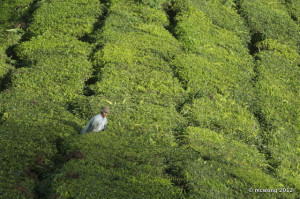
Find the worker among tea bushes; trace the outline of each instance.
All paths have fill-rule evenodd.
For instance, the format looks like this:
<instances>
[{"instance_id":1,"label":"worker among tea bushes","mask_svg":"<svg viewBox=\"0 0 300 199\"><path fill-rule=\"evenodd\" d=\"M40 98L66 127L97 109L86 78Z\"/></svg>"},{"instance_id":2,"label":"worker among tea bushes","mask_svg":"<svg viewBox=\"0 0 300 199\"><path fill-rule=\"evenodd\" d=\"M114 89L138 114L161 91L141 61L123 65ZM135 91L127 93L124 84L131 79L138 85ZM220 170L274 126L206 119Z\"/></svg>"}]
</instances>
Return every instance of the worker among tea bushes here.
<instances>
[{"instance_id":1,"label":"worker among tea bushes","mask_svg":"<svg viewBox=\"0 0 300 199\"><path fill-rule=\"evenodd\" d=\"M98 132L102 130L106 130L107 122L108 124L107 117L106 117L109 113L109 108L107 107L102 107L101 112L101 113L93 117L88 123L82 130L80 134L82 134L90 132Z\"/></svg>"}]
</instances>

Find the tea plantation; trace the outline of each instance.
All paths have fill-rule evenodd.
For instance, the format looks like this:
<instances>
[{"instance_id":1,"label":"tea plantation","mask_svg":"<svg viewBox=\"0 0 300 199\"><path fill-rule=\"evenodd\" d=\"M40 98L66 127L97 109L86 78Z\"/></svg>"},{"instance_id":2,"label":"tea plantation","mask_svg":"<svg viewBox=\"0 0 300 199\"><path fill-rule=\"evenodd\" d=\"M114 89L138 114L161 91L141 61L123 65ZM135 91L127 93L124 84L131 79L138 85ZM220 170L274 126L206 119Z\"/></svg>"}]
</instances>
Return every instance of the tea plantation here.
<instances>
[{"instance_id":1,"label":"tea plantation","mask_svg":"<svg viewBox=\"0 0 300 199\"><path fill-rule=\"evenodd\" d=\"M0 199L34 198L59 199L96 199L101 198L110 199L133 198L138 199L221 198L282 198L295 199L300 197L300 94L300 33L300 0L89 0L0 0ZM108 130L96 133L78 134L91 117L99 113L102 106L108 106L112 112L108 115Z\"/></svg>"}]
</instances>

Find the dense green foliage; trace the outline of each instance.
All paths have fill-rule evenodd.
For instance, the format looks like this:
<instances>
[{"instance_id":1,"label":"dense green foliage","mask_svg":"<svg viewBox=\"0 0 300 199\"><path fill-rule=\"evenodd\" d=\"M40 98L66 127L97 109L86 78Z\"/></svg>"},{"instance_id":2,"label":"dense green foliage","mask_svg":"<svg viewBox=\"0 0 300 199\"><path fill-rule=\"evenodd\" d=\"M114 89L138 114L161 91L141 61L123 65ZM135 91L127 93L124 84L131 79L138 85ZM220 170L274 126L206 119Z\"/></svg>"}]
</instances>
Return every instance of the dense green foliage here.
<instances>
[{"instance_id":1,"label":"dense green foliage","mask_svg":"<svg viewBox=\"0 0 300 199\"><path fill-rule=\"evenodd\" d=\"M32 34L37 35L49 31L53 34L59 33L66 34L77 37L87 34L92 32L94 23L97 21L97 17L101 14L102 11L99 0L88 1L86 0L78 1L80 0L65 1L61 1L49 0L51 1L42 2L38 3L39 8L34 12L33 17L34 22L29 29Z\"/></svg>"},{"instance_id":2,"label":"dense green foliage","mask_svg":"<svg viewBox=\"0 0 300 199\"><path fill-rule=\"evenodd\" d=\"M93 59L96 72L95 77L100 80L88 88L95 94L91 99L91 104L108 104L113 111L110 117L110 131L119 134L122 138L116 138L112 135L97 141L86 141L87 138L81 138L86 144L77 145L80 151L87 155L86 160L74 163L69 162L64 166L65 172L69 172L86 170L86 179L82 178L82 189L80 184L70 184L66 186L67 182L55 181L55 192L62 196L74 196L85 197L101 195L106 198L125 198L129 197L158 198L173 198L180 195L180 189L171 186L171 182L163 170L168 166L163 163L164 156L156 152L162 153L170 147L176 146L172 131L184 121L174 107L184 93L177 80L172 78L173 74L168 62L180 49L178 43L167 30L162 27L167 21L166 15L161 11L156 11L156 16L151 12L151 8L140 5L134 6L129 6L133 2L112 2L107 15L105 25L92 35L98 45L104 44L103 48L96 50ZM117 149L110 149L114 154L106 153L107 159L103 157L95 158L94 153L102 149L102 142L115 146ZM90 187L84 187L85 180L92 181L94 185ZM127 162L128 156L134 156L134 163ZM102 178L93 178L97 169ZM128 145L121 140L130 135L127 139ZM157 158L159 162L146 162ZM100 189L96 191L96 187L103 187L106 191ZM100 172L103 163L106 169ZM109 182L115 176L117 180ZM81 148L85 145L89 148ZM159 21L158 17L164 19ZM162 148L157 148L155 144Z\"/></svg>"},{"instance_id":3,"label":"dense green foliage","mask_svg":"<svg viewBox=\"0 0 300 199\"><path fill-rule=\"evenodd\" d=\"M202 0L72 0L68 1L56 0L2 0L0 10L0 125L0 198L210 198L297 198L300 192L299 175L300 164L299 109L299 0L265 0ZM102 106L110 106L108 131L78 135L81 129L91 117L99 113ZM278 189L278 193L250 193L247 189ZM288 188L293 192L279 193L280 188Z\"/></svg>"},{"instance_id":4,"label":"dense green foliage","mask_svg":"<svg viewBox=\"0 0 300 199\"><path fill-rule=\"evenodd\" d=\"M271 189L274 187L282 187L283 185L275 180L274 178L265 174L266 162L262 154L259 153L255 146L245 144L241 142L229 139L228 138L208 129L194 127L188 129L189 138L191 142L190 145L195 151L199 152L202 157L189 164L187 168L188 174L187 178L189 181L191 188L190 198L232 198L234 195L240 198L247 197L251 198L251 193L245 193L245 187L263 187ZM273 193L264 195L264 197L272 197ZM211 190L209 191L202 191L204 190Z\"/></svg>"},{"instance_id":5,"label":"dense green foliage","mask_svg":"<svg viewBox=\"0 0 300 199\"><path fill-rule=\"evenodd\" d=\"M241 15L246 19L252 33L262 34L261 38L266 38L277 39L282 42L293 42L299 44L300 40L299 35L299 27L292 19L285 8L285 7L280 0L257 0L251 1L243 0L239 0L239 5L241 8Z\"/></svg>"},{"instance_id":6,"label":"dense green foliage","mask_svg":"<svg viewBox=\"0 0 300 199\"><path fill-rule=\"evenodd\" d=\"M58 193L63 198L97 198L100 196L105 198L175 198L180 196L180 189L173 186L168 177L164 172L166 168L162 154L168 149L165 147L157 147L157 145L145 143L143 137L132 139L133 137L110 135L102 133L96 135L88 134L70 139L67 147L69 152L80 150L84 155L83 160L71 160L67 162L55 177L53 183L53 191ZM100 152L105 150L105 154Z\"/></svg>"},{"instance_id":7,"label":"dense green foliage","mask_svg":"<svg viewBox=\"0 0 300 199\"><path fill-rule=\"evenodd\" d=\"M292 19L297 22L298 26L299 25L300 17L300 1L298 0L284 0L283 3L287 8L287 10L291 16Z\"/></svg>"},{"instance_id":8,"label":"dense green foliage","mask_svg":"<svg viewBox=\"0 0 300 199\"><path fill-rule=\"evenodd\" d=\"M1 42L0 51L0 82L2 83L7 81L7 77L14 68L13 66L15 63L8 58L7 54L11 53L9 47L17 43L21 38L21 33L24 32L22 28L26 28L26 23L22 22L21 23L21 19L27 17L30 10L30 6L33 0L27 0L23 1L2 1L0 7L0 44ZM1 84L1 90L5 87Z\"/></svg>"}]
</instances>

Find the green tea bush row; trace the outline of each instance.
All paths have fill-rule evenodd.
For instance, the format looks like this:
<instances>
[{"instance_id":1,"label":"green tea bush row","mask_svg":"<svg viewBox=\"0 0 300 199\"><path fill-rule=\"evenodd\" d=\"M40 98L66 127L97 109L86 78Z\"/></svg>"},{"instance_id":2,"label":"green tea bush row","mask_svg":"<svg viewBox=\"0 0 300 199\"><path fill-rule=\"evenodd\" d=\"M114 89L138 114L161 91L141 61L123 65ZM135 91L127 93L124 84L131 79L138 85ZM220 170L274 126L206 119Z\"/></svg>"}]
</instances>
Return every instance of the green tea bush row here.
<instances>
[{"instance_id":1,"label":"green tea bush row","mask_svg":"<svg viewBox=\"0 0 300 199\"><path fill-rule=\"evenodd\" d=\"M229 96L225 96L218 94L213 97L213 99L210 97L203 97L198 99L194 99L191 104L186 104L183 108L183 112L193 126L199 126L203 128L208 128L220 134L226 135L227 138L234 140L241 140L249 144L256 144L261 142L259 136L260 126L258 122L254 116L247 108L240 105L234 100Z\"/></svg>"},{"instance_id":2,"label":"green tea bush row","mask_svg":"<svg viewBox=\"0 0 300 199\"><path fill-rule=\"evenodd\" d=\"M240 0L239 3L241 14L246 20L251 30L251 34L262 34L264 38L276 39L283 43L287 42L291 42L299 44L300 40L299 33L299 27L292 19L286 10L285 6L279 1L275 0L269 1L265 0L261 1L248 1Z\"/></svg>"},{"instance_id":3,"label":"green tea bush row","mask_svg":"<svg viewBox=\"0 0 300 199\"><path fill-rule=\"evenodd\" d=\"M56 153L56 146L54 142L58 137L66 137L79 131L78 120L61 106L71 99L77 94L82 92L85 77L90 72L91 64L87 61L87 57L90 52L86 44L82 45L83 43L65 36L59 39L50 40L49 37L42 36L36 38L29 42L22 43L18 48L20 58L29 63L35 63L31 67L18 69L12 76L12 88L2 94L5 109L8 116L1 129L7 143L2 143L10 148L3 151L7 160L11 160L9 167L4 167L3 170L8 175L7 179L14 178L17 182L7 183L11 191L15 191L14 186L28 180L26 176L17 178L13 177L13 173L18 172L22 174L27 168L31 166L35 167L35 160L38 153L45 157L45 165L51 164L51 160ZM13 149L19 145L26 145L23 149ZM32 193L33 187L23 186ZM15 142L16 133L20 140L20 143ZM65 120L62 114L68 114ZM18 155L19 159L11 158ZM72 47L69 42L75 42ZM16 154L8 152L14 150ZM45 102L49 107L44 107ZM61 104L57 108L55 104ZM34 49L34 42L37 42ZM45 171L45 168L40 169Z\"/></svg>"},{"instance_id":4,"label":"green tea bush row","mask_svg":"<svg viewBox=\"0 0 300 199\"><path fill-rule=\"evenodd\" d=\"M86 79L91 71L92 67L90 63L87 59L91 49L89 45L77 40L77 39L67 35L59 35L53 36L49 33L34 38L30 41L24 42L16 48L16 52L20 60L28 64L30 67L21 68L17 74L12 75L12 80L13 86L24 88L26 88L25 92L35 92L43 96L49 96L49 99L54 102L65 102L72 99L72 97L82 92L82 88Z\"/></svg>"},{"instance_id":5,"label":"green tea bush row","mask_svg":"<svg viewBox=\"0 0 300 199\"><path fill-rule=\"evenodd\" d=\"M288 13L290 14L292 19L296 21L299 26L300 14L300 1L298 0L289 0L287 1L283 1L283 3L287 8Z\"/></svg>"},{"instance_id":6,"label":"green tea bush row","mask_svg":"<svg viewBox=\"0 0 300 199\"><path fill-rule=\"evenodd\" d=\"M57 195L63 198L73 197L74 198L97 198L101 195L101 198L174 198L181 196L180 189L173 186L168 177L164 172L165 166L162 154L168 149L157 145L149 145L142 137L134 139L127 135L119 136L111 133L103 132L98 133L92 133L74 137L65 143L68 153L78 152L82 153L83 159L72 159L67 162L55 177L53 183L53 195Z\"/></svg>"},{"instance_id":7,"label":"green tea bush row","mask_svg":"<svg viewBox=\"0 0 300 199\"><path fill-rule=\"evenodd\" d=\"M52 0L48 1L44 1L40 2L40 8L33 14L33 18L34 22L29 28L30 32L34 35L39 35L45 32L49 31L53 34L59 33L60 34L65 34L73 36L78 37L91 33L93 31L94 25L98 20L97 18L102 14L102 10L101 5L99 0L81 0L63 1Z\"/></svg>"},{"instance_id":8,"label":"green tea bush row","mask_svg":"<svg viewBox=\"0 0 300 199\"><path fill-rule=\"evenodd\" d=\"M1 42L0 51L0 78L1 84L5 84L4 80L5 76L9 73L9 71L14 69L14 67L15 61L10 59L7 54L9 46L14 45L20 38L21 40L21 34L9 32L6 31L7 27L0 27L0 44ZM6 86L4 85L0 85L2 87Z\"/></svg>"},{"instance_id":9,"label":"green tea bush row","mask_svg":"<svg viewBox=\"0 0 300 199\"><path fill-rule=\"evenodd\" d=\"M1 28L3 27L7 28L10 26L15 26L17 22L18 22L22 21L22 17L27 13L30 7L33 2L33 0L16 0L12 1L5 1L1 2L0 9L1 13L0 18L0 24Z\"/></svg>"},{"instance_id":10,"label":"green tea bush row","mask_svg":"<svg viewBox=\"0 0 300 199\"><path fill-rule=\"evenodd\" d=\"M44 98L33 93L29 96L20 90L1 95L1 108L3 109L2 122L0 132L1 140L0 138L1 151L0 158L1 162L0 179L1 177L0 188L1 198L24 198L29 194L33 196L35 193L37 183L38 184L45 172L53 170L57 166L52 162L57 153L57 145L56 141L58 137L67 137L80 130L80 121L70 113L60 106L55 106Z\"/></svg>"},{"instance_id":11,"label":"green tea bush row","mask_svg":"<svg viewBox=\"0 0 300 199\"><path fill-rule=\"evenodd\" d=\"M228 30L232 32L237 36L241 38L241 39L244 43L245 47L247 47L247 43L251 42L250 41L250 32L249 28L245 22L239 15L237 12L236 8L236 4L232 1L221 1L217 0L211 1L206 0L204 1L198 1L192 0L193 4L206 15L206 17L210 18L213 23L214 24L224 29Z\"/></svg>"},{"instance_id":12,"label":"green tea bush row","mask_svg":"<svg viewBox=\"0 0 300 199\"><path fill-rule=\"evenodd\" d=\"M275 197L279 194L283 197L288 198L295 198L298 193L294 189L292 193L279 193L279 188L280 187L286 187L273 177L265 173L267 169L267 163L264 156L260 153L254 145L250 146L241 142L230 139L206 128L190 127L188 130L188 135L190 142L189 146L198 152L201 157L190 164L186 168L186 177L189 183L190 190L189 194L189 198L236 198L234 197L244 198L248 197L253 198L266 198ZM278 193L255 193L255 189L278 189ZM248 191L251 187L253 192L254 193Z\"/></svg>"},{"instance_id":13,"label":"green tea bush row","mask_svg":"<svg viewBox=\"0 0 300 199\"><path fill-rule=\"evenodd\" d=\"M233 81L238 85L250 85L249 81L253 74L253 66L251 57L248 53L248 49L244 45L240 38L236 36L236 33L219 27L213 24L210 18L205 15L205 13L195 7L193 3L186 11L184 10L176 15L177 25L175 29L175 33L186 49L191 54L196 54L196 56L201 58L212 65L217 65L208 68L217 68L221 71L224 67L224 72L219 74L222 77L227 77ZM243 88L238 87L232 90L239 90L245 93ZM232 87L226 84L228 92ZM236 80L240 77L245 80ZM229 71L224 75L225 71ZM175 8L177 9L175 3ZM202 65L207 65L206 63Z\"/></svg>"},{"instance_id":14,"label":"green tea bush row","mask_svg":"<svg viewBox=\"0 0 300 199\"><path fill-rule=\"evenodd\" d=\"M172 129L178 123L176 118L180 118L177 114L175 106L181 99L183 95L183 90L177 80L173 78L173 72L168 63L176 53L180 53L180 46L174 37L164 28L162 24L158 24L152 20L158 17L153 15L139 17L143 14L136 11L136 5L132 3L127 2L124 6L114 4L110 7L110 13L106 20L105 26L94 34L98 41L104 42L104 47L95 53L94 58L94 62L99 71L98 82L90 87L96 95L124 107L136 106L137 113L135 114L130 111L130 114L123 112L111 121L116 121L121 120L129 122L129 126L136 126L131 124L132 121L145 127L146 128L139 127L145 132L151 129L153 132L157 131L154 122L151 118L155 119L162 132ZM160 14L165 21L166 17L162 13ZM130 29L134 24L135 30ZM131 115L132 119L126 119ZM148 18L145 22L144 18ZM126 29L126 33L122 31ZM139 4L138 7L143 7ZM158 12L157 10L152 12ZM129 27L128 29L123 27Z\"/></svg>"},{"instance_id":15,"label":"green tea bush row","mask_svg":"<svg viewBox=\"0 0 300 199\"><path fill-rule=\"evenodd\" d=\"M6 75L8 74L11 69L15 69L14 68L11 64L7 63L8 58L6 52L6 47L8 46L2 46L4 47L0 47L0 83L3 84L4 84L4 80ZM4 85L0 85L2 87L6 86Z\"/></svg>"},{"instance_id":16,"label":"green tea bush row","mask_svg":"<svg viewBox=\"0 0 300 199\"><path fill-rule=\"evenodd\" d=\"M18 128L25 125L15 120L17 122L10 122L13 129L7 128L6 124L10 121L11 117L9 113L9 108L5 105L6 100L11 102L11 98L4 99L1 94L0 112L1 120L0 140L1 152L0 187L0 198L17 198L21 196L20 193L24 190L24 199L26 194L29 195L31 194L23 187L27 187L30 191L34 189L34 180L29 178L23 181L21 185L14 182L25 178L22 171L16 172L15 168L17 167L21 168L28 167L28 160L25 153L22 158L16 151L25 149L26 146L20 137L6 133L11 130L16 132ZM13 65L15 65L16 61L7 56L11 53L10 46L15 45L20 40L22 35L24 32L21 28L27 25L22 21L29 11L32 0L29 1L11 1L1 2L0 9L0 41L1 45L0 50L0 68L1 92L10 87L9 83L11 74L15 69ZM33 143L28 143L33 149L38 148L36 145L32 147Z\"/></svg>"},{"instance_id":17,"label":"green tea bush row","mask_svg":"<svg viewBox=\"0 0 300 199\"><path fill-rule=\"evenodd\" d=\"M264 105L261 104L263 113L269 117L267 122L276 128L279 128L282 124L287 123L294 125L296 124L297 116L297 108L294 108L298 101L297 97L298 93L299 81L298 77L300 72L297 66L299 62L299 55L295 46L280 44L277 40L268 39L256 45L263 50L256 54L257 59L257 69L259 73L256 87L260 95L259 98ZM268 110L273 108L273 111Z\"/></svg>"},{"instance_id":18,"label":"green tea bush row","mask_svg":"<svg viewBox=\"0 0 300 199\"><path fill-rule=\"evenodd\" d=\"M134 1L143 5L146 5L152 8L161 9L165 8L163 7L165 6L169 4L170 4L171 0L136 0Z\"/></svg>"}]
</instances>

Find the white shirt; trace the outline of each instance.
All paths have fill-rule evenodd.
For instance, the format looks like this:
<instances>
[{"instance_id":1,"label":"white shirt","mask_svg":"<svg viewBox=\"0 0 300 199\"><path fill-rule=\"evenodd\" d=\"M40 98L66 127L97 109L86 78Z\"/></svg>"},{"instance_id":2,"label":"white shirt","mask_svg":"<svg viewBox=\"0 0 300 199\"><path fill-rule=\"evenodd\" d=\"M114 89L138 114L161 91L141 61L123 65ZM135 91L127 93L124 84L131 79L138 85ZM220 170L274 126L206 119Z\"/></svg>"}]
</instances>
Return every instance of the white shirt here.
<instances>
[{"instance_id":1,"label":"white shirt","mask_svg":"<svg viewBox=\"0 0 300 199\"><path fill-rule=\"evenodd\" d=\"M81 132L81 134L87 133L90 132L98 132L104 129L108 122L106 116L104 119L103 116L101 114L97 114L99 115L94 116L83 129Z\"/></svg>"}]
</instances>

